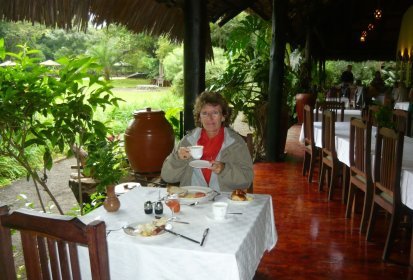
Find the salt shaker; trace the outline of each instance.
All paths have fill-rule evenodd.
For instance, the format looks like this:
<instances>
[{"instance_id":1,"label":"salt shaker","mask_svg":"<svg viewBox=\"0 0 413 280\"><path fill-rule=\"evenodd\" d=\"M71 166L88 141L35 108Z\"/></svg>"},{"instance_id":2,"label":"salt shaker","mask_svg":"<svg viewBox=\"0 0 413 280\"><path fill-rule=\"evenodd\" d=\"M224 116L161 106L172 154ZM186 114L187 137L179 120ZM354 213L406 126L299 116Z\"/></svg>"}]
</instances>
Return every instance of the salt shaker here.
<instances>
[{"instance_id":1,"label":"salt shaker","mask_svg":"<svg viewBox=\"0 0 413 280\"><path fill-rule=\"evenodd\" d=\"M153 210L152 202L150 201L146 201L144 204L144 208L145 214L152 214Z\"/></svg>"}]
</instances>

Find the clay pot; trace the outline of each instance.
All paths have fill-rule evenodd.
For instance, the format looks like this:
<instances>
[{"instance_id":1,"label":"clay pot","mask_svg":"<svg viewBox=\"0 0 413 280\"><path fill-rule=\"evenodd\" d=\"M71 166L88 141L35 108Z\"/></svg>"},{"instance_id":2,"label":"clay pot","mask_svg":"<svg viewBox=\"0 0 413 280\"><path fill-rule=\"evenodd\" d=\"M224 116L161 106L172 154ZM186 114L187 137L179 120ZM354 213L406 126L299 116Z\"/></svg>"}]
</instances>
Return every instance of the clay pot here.
<instances>
[{"instance_id":1,"label":"clay pot","mask_svg":"<svg viewBox=\"0 0 413 280\"><path fill-rule=\"evenodd\" d=\"M308 104L309 105L313 107L315 106L316 99L316 95L309 93L299 93L297 94L296 95L296 109L298 121L299 124L303 123L303 114L304 106Z\"/></svg>"},{"instance_id":2,"label":"clay pot","mask_svg":"<svg viewBox=\"0 0 413 280\"><path fill-rule=\"evenodd\" d=\"M160 174L163 162L165 159L171 152L174 146L175 138L172 127L166 119L164 111L152 111L150 107L145 110L137 111L134 112L134 120L130 123L125 132L125 151L132 169L137 173L150 177L154 177Z\"/></svg>"},{"instance_id":3,"label":"clay pot","mask_svg":"<svg viewBox=\"0 0 413 280\"><path fill-rule=\"evenodd\" d=\"M103 203L104 208L109 212L113 212L117 211L120 207L120 202L118 198L115 193L115 185L112 185L107 187L107 194L106 198Z\"/></svg>"}]
</instances>

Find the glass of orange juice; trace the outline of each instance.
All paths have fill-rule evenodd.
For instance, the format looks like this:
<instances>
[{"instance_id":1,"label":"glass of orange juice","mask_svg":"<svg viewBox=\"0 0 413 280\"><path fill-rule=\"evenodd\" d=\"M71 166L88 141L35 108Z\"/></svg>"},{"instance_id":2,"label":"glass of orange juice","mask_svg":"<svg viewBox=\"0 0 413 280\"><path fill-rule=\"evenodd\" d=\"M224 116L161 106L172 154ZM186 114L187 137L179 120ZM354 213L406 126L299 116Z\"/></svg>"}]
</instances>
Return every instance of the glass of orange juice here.
<instances>
[{"instance_id":1,"label":"glass of orange juice","mask_svg":"<svg viewBox=\"0 0 413 280\"><path fill-rule=\"evenodd\" d=\"M178 196L175 194L174 194L167 197L165 203L171 210L172 214L172 218L175 218L175 213L179 213L180 211L180 204Z\"/></svg>"}]
</instances>

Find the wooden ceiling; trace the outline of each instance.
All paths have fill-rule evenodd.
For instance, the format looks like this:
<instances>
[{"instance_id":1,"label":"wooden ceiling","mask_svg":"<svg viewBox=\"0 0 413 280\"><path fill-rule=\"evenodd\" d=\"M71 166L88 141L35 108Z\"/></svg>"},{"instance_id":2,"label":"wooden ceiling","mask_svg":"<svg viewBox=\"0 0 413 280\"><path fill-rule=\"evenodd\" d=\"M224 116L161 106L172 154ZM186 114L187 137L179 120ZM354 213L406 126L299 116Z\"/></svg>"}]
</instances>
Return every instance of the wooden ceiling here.
<instances>
[{"instance_id":1,"label":"wooden ceiling","mask_svg":"<svg viewBox=\"0 0 413 280\"><path fill-rule=\"evenodd\" d=\"M413 4L412 0L288 0L289 27L286 31L287 40L295 46L304 46L306 38L306 33L309 29L312 40L312 53L316 58L329 59L364 60L372 59L379 60L395 60L399 29L402 16L409 6ZM114 23L121 24L136 32L146 31L156 35L167 33L174 39L182 40L184 32L183 18L184 0L73 0L69 1L57 0L0 0L0 18L11 21L25 20L42 23L52 27L85 29L89 21L99 24ZM207 0L207 12L209 21L222 25L245 9L256 14L267 20L271 18L272 0ZM368 23L373 23L375 28L368 32L365 43L360 42L361 31L367 30ZM378 6L382 9L383 13L381 20L374 20L373 13Z\"/></svg>"}]
</instances>

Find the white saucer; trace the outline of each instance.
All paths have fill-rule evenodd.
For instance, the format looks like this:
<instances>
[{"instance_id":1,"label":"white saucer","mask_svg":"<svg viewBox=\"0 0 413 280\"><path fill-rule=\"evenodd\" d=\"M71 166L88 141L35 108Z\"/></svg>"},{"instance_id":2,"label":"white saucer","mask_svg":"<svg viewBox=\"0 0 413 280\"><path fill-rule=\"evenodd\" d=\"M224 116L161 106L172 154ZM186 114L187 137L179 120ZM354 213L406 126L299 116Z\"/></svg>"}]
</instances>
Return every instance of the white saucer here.
<instances>
[{"instance_id":1,"label":"white saucer","mask_svg":"<svg viewBox=\"0 0 413 280\"><path fill-rule=\"evenodd\" d=\"M245 205L249 204L254 201L254 196L250 194L246 194L246 195L248 199L249 200L241 201L236 201L229 198L227 198L230 203L237 205Z\"/></svg>"},{"instance_id":2,"label":"white saucer","mask_svg":"<svg viewBox=\"0 0 413 280\"><path fill-rule=\"evenodd\" d=\"M211 163L209 161L203 160L194 160L189 163L189 164L191 167L198 168L207 168L211 167Z\"/></svg>"},{"instance_id":3,"label":"white saucer","mask_svg":"<svg viewBox=\"0 0 413 280\"><path fill-rule=\"evenodd\" d=\"M235 218L231 216L233 215L226 215L225 219L219 220L215 219L211 213L210 214L206 214L207 221L208 220L212 222L222 223L226 223L231 221Z\"/></svg>"}]
</instances>

